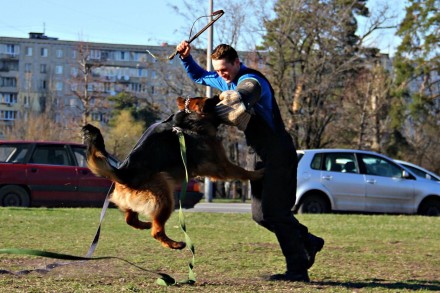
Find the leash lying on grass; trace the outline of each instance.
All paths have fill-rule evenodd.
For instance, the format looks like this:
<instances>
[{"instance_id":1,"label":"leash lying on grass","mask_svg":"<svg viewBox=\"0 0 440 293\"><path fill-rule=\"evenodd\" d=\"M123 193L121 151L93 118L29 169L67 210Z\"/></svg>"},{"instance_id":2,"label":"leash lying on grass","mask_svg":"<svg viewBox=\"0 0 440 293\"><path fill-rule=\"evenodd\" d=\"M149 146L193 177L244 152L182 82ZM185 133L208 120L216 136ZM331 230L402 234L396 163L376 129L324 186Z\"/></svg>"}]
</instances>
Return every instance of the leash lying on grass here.
<instances>
[{"instance_id":1,"label":"leash lying on grass","mask_svg":"<svg viewBox=\"0 0 440 293\"><path fill-rule=\"evenodd\" d=\"M77 261L84 261L110 259L117 259L125 262L143 271L153 272L119 257L108 256L98 257L92 257L98 243L100 235L102 223L109 204L110 195L114 187L114 184L112 184L105 199L101 212L99 225L92 242L87 253L84 257L39 250L27 249L18 249L14 248L8 249L0 249L0 254L9 254L30 255L57 259ZM157 284L165 286L184 284L194 284L196 280L193 270L195 262L195 248L191 240L186 231L186 226L184 216L181 205L182 200L185 198L188 180L186 152L186 147L184 135L180 128L174 128L174 130L177 134L179 139L180 149L185 172L185 179L182 186L179 198L179 221L180 227L184 234L186 243L188 248L192 254L192 260L188 263L189 271L188 279L180 281L177 281L172 277L164 273L152 272L162 276L156 280ZM0 269L0 274L26 275L32 272L47 273L53 269L62 266L71 264L74 262L69 262L65 263L54 263L47 265L43 268L14 272Z\"/></svg>"}]
</instances>

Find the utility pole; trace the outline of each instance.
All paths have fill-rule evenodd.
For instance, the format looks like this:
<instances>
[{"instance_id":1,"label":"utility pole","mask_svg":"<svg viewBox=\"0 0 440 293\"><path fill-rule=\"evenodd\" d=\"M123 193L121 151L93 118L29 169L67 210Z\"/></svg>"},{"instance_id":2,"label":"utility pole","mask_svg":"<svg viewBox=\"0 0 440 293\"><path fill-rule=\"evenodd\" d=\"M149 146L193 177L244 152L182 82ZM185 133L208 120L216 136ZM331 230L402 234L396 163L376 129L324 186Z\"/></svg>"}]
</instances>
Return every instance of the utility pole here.
<instances>
[{"instance_id":1,"label":"utility pole","mask_svg":"<svg viewBox=\"0 0 440 293\"><path fill-rule=\"evenodd\" d=\"M213 26L211 25L208 29L208 34L207 55L207 64L206 66L208 71L212 71L211 55L212 51L213 43ZM204 183L204 187L205 201L208 202L212 202L213 196L213 184L208 177L205 177ZM213 17L212 18L213 8L213 0L209 0L209 12L211 16L210 17L209 21L212 21ZM209 98L213 97L212 96L212 89L209 85L206 88L206 96Z\"/></svg>"}]
</instances>

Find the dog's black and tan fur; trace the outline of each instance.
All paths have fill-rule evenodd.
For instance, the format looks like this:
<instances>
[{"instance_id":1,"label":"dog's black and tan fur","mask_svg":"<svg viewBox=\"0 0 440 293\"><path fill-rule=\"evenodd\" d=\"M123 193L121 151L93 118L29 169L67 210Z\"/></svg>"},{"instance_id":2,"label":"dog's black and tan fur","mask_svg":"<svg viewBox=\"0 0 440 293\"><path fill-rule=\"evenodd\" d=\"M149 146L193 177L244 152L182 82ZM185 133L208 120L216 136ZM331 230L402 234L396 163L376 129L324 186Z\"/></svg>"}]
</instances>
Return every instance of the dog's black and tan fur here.
<instances>
[{"instance_id":1,"label":"dog's black and tan fur","mask_svg":"<svg viewBox=\"0 0 440 293\"><path fill-rule=\"evenodd\" d=\"M185 242L177 242L167 237L165 230L165 224L174 209L174 195L175 185L181 183L185 176L178 138L173 127L179 127L185 135L187 154L187 168L190 177L205 176L224 180L228 179L253 180L261 179L263 171L248 171L230 162L219 138L215 137L219 122L214 114L214 107L219 98L194 98L187 100L179 97L177 101L179 110L169 122L160 124L154 132L136 146L122 166L115 168L109 164L103 138L98 128L91 125L83 126L83 133L87 147L87 164L94 174L108 178L115 183L115 188L111 196L111 201L117 205L124 213L127 224L139 229L151 229L152 236L161 242L163 246L175 249L181 249L185 247ZM138 214L149 215L151 222L139 221Z\"/></svg>"}]
</instances>

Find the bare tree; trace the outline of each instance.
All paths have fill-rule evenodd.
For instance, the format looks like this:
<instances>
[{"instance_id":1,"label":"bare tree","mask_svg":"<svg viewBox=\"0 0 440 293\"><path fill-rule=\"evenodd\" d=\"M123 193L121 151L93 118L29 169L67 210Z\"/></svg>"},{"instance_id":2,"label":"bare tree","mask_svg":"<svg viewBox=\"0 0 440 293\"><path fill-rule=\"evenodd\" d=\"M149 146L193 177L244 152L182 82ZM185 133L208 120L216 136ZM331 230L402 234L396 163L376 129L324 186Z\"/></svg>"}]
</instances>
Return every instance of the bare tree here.
<instances>
[{"instance_id":1,"label":"bare tree","mask_svg":"<svg viewBox=\"0 0 440 293\"><path fill-rule=\"evenodd\" d=\"M262 33L261 29L262 27L261 17L266 15L267 7L270 6L272 1L256 0L247 0L241 1L225 0L220 2L214 1L214 10L222 10L226 13L214 24L214 44L226 43L240 50L254 50L256 46L261 39ZM200 17L209 15L208 6L207 1L201 0L190 1L184 0L182 5L172 5L177 14L181 16L187 20L188 27L178 29L185 36L190 36L190 29L193 35L207 23L208 18L200 18ZM203 47L206 43L206 35L203 35L194 41L194 47Z\"/></svg>"},{"instance_id":2,"label":"bare tree","mask_svg":"<svg viewBox=\"0 0 440 293\"><path fill-rule=\"evenodd\" d=\"M369 149L380 152L385 152L389 142L391 120L388 114L391 106L391 95L392 83L390 73L383 68L380 62L380 55L378 59L374 58L369 59L371 63L371 67L366 67L352 78L347 79L344 85L344 97L341 108L337 109L338 123L329 126L328 133L338 133L334 138L335 145L360 149Z\"/></svg>"},{"instance_id":3,"label":"bare tree","mask_svg":"<svg viewBox=\"0 0 440 293\"><path fill-rule=\"evenodd\" d=\"M79 112L81 116L81 125L85 125L91 121L91 116L92 110L103 105L105 95L101 92L96 91L94 88L100 81L94 78L92 73L94 68L101 66L99 58L95 58L92 56L93 50L88 43L80 42L75 50L76 54L75 64L71 64L74 69L74 73L68 81L70 85L71 93L77 98L80 103L75 105L75 112Z\"/></svg>"}]
</instances>

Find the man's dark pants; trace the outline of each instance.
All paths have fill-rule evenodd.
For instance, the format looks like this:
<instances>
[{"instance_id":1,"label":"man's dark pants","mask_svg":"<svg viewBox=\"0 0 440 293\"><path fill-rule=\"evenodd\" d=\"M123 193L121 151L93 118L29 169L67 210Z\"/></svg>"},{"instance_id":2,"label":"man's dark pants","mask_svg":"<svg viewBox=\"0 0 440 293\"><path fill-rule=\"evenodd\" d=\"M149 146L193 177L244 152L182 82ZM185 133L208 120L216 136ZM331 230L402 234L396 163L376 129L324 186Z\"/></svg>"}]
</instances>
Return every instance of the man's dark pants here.
<instances>
[{"instance_id":1,"label":"man's dark pants","mask_svg":"<svg viewBox=\"0 0 440 293\"><path fill-rule=\"evenodd\" d=\"M291 137L284 129L274 130L269 127L260 117L254 116L251 120L245 132L248 145L255 151L259 158L255 168L265 167L264 179L251 182L252 194L252 214L253 218L256 222L274 233L278 239L282 252L286 259L287 267L287 271L302 273L307 271L307 256L304 246L305 237L308 233L308 229L295 218L292 211L296 198L297 166L297 154Z\"/></svg>"}]
</instances>

